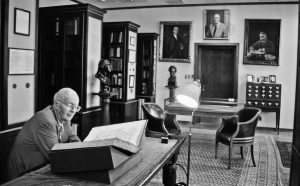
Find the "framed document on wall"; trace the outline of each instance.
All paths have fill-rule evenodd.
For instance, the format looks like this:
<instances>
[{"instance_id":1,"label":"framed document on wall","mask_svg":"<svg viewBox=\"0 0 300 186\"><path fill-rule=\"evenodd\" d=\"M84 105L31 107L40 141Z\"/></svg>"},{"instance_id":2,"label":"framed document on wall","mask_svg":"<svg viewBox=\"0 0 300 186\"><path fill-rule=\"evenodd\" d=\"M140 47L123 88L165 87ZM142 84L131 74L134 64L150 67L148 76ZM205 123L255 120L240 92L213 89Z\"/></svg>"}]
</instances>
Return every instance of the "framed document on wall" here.
<instances>
[{"instance_id":1,"label":"framed document on wall","mask_svg":"<svg viewBox=\"0 0 300 186\"><path fill-rule=\"evenodd\" d=\"M9 74L34 74L34 50L24 49L20 49L10 48L9 51Z\"/></svg>"},{"instance_id":2,"label":"framed document on wall","mask_svg":"<svg viewBox=\"0 0 300 186\"><path fill-rule=\"evenodd\" d=\"M28 36L30 35L30 11L25 10L23 9L15 8L14 11L14 33L17 34Z\"/></svg>"}]
</instances>

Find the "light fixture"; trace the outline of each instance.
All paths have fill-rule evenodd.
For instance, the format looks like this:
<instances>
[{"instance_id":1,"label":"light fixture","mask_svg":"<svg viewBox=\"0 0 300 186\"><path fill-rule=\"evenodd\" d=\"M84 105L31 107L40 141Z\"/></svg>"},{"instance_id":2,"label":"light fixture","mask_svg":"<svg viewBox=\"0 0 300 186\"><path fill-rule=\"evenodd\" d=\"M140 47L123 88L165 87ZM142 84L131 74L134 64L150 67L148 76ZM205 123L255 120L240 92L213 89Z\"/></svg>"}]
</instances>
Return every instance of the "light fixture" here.
<instances>
[{"instance_id":1,"label":"light fixture","mask_svg":"<svg viewBox=\"0 0 300 186\"><path fill-rule=\"evenodd\" d=\"M191 141L192 135L191 130L194 114L197 109L198 109L199 105L199 100L201 92L201 86L200 81L195 81L192 83L190 83L177 90L176 95L176 100L180 103L186 107L193 109L191 116L192 114L192 116L189 127L188 142L188 158L186 174L187 178L186 185L189 185L190 167L190 163L191 145Z\"/></svg>"}]
</instances>

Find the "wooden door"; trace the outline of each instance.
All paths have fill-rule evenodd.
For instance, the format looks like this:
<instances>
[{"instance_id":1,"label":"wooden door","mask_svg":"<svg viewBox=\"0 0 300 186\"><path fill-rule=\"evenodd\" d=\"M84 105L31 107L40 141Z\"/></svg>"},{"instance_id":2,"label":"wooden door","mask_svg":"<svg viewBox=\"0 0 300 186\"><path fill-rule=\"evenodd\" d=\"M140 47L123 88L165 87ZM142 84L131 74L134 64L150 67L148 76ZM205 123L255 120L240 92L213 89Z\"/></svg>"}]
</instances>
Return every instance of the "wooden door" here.
<instances>
[{"instance_id":1,"label":"wooden door","mask_svg":"<svg viewBox=\"0 0 300 186\"><path fill-rule=\"evenodd\" d=\"M209 44L197 45L196 43L196 50L197 52L195 62L195 70L194 74L196 79L201 79L202 89L201 100L221 100L231 98L237 99L237 69L238 57L237 53L238 49L238 44Z\"/></svg>"}]
</instances>

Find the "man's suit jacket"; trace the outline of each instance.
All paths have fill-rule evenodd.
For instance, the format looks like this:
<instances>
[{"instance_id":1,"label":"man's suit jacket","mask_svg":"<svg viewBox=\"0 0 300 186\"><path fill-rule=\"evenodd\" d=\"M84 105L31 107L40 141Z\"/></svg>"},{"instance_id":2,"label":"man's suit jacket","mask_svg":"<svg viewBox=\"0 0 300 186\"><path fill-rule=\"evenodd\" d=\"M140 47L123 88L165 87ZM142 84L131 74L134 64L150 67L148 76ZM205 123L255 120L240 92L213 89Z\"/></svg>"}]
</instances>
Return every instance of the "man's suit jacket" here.
<instances>
[{"instance_id":1,"label":"man's suit jacket","mask_svg":"<svg viewBox=\"0 0 300 186\"><path fill-rule=\"evenodd\" d=\"M49 106L42 110L38 112L29 120L28 120L19 133L15 140L14 145L11 151L9 158L7 169L7 177L11 179L16 177L23 173L46 164L49 159L48 153L55 144L60 142L64 143L69 141L69 137L74 139L74 136L78 142L80 139L73 133L72 135L70 132L71 128L70 123L64 125L64 129L61 135L61 142L59 139L59 125L57 121L52 107Z\"/></svg>"},{"instance_id":2,"label":"man's suit jacket","mask_svg":"<svg viewBox=\"0 0 300 186\"><path fill-rule=\"evenodd\" d=\"M182 58L183 49L180 49L183 47L183 43L182 40L180 36L177 36L177 40L174 35L171 35L167 40L166 44L165 48L166 46L165 58Z\"/></svg>"},{"instance_id":3,"label":"man's suit jacket","mask_svg":"<svg viewBox=\"0 0 300 186\"><path fill-rule=\"evenodd\" d=\"M217 24L217 28L215 34L216 35L213 35L215 26L214 24L210 24L209 27L208 32L207 30L206 37L209 38L226 38L228 37L228 33L227 26L224 24L220 22Z\"/></svg>"}]
</instances>

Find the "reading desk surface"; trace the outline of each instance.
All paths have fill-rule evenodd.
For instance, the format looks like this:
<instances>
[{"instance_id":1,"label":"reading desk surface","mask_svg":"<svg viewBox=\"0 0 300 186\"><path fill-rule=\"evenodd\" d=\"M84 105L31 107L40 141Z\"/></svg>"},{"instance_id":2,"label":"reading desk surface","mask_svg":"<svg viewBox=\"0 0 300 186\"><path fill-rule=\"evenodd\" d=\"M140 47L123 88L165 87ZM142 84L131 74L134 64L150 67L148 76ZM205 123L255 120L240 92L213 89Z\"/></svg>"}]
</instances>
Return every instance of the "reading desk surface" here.
<instances>
[{"instance_id":1,"label":"reading desk surface","mask_svg":"<svg viewBox=\"0 0 300 186\"><path fill-rule=\"evenodd\" d=\"M141 161L131 169L116 180L110 185L146 185L152 178L168 161L180 147L184 141L186 137L181 136L176 140L169 140L169 144L164 144L160 142L160 139L156 138L150 138L146 137L144 142L143 147L138 153L141 153ZM53 175L51 172L50 166L49 164L37 170L26 174L3 185L10 185L14 186L21 185L107 185L100 183L94 182L57 175Z\"/></svg>"}]
</instances>

